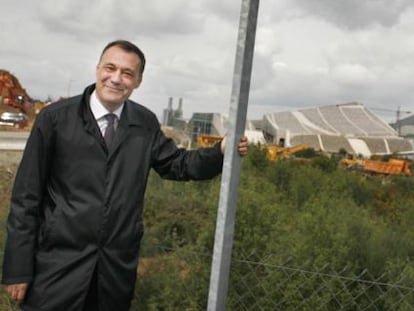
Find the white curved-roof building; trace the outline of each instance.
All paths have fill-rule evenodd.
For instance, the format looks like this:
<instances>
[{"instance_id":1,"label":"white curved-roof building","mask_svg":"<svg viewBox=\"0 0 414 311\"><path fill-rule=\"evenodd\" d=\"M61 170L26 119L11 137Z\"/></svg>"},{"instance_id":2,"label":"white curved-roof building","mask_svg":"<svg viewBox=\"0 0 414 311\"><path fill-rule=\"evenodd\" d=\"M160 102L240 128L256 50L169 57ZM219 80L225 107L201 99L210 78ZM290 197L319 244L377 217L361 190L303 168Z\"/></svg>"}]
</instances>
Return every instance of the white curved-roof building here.
<instances>
[{"instance_id":1,"label":"white curved-roof building","mask_svg":"<svg viewBox=\"0 0 414 311\"><path fill-rule=\"evenodd\" d=\"M395 153L410 154L414 152L414 148L410 140L399 137L397 132L389 125L359 103L343 104L310 108L296 111L271 113L264 116L263 121L263 131L266 139L269 143L278 144L283 141L286 146L293 146L299 144L306 144L317 150L328 152L337 152L341 149L345 149L348 153L357 154L361 154L368 157L373 154L377 154L381 155Z\"/></svg>"}]
</instances>

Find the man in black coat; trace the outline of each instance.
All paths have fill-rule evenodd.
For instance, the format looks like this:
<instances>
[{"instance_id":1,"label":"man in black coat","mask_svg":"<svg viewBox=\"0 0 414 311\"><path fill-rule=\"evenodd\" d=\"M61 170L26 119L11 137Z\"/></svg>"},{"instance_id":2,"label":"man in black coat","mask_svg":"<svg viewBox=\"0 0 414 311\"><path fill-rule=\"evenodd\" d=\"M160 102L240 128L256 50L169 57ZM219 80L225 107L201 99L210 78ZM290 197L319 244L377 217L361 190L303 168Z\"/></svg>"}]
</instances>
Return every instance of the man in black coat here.
<instances>
[{"instance_id":1,"label":"man in black coat","mask_svg":"<svg viewBox=\"0 0 414 311\"><path fill-rule=\"evenodd\" d=\"M44 108L37 118L30 135L16 176L7 226L8 233L3 265L3 282L6 290L14 300L20 301L22 310L29 311L79 311L83 310L124 311L129 309L134 289L140 242L143 232L143 201L149 171L152 167L163 178L177 180L198 180L211 178L221 173L224 147L224 141L214 147L189 151L177 148L171 139L165 137L154 114L144 107L127 99L140 84L145 65L145 57L140 49L128 41L119 40L110 43L104 48L96 69L96 83L87 87L82 95L70 98ZM237 148L242 156L247 153L247 140L242 138Z\"/></svg>"}]
</instances>

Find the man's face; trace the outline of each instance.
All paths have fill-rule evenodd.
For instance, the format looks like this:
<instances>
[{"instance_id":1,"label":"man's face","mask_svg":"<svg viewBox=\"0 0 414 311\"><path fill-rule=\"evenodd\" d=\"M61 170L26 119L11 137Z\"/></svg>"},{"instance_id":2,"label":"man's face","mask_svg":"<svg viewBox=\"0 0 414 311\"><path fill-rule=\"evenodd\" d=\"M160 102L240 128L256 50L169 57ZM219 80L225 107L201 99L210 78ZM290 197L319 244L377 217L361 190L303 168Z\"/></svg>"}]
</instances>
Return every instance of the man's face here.
<instances>
[{"instance_id":1,"label":"man's face","mask_svg":"<svg viewBox=\"0 0 414 311\"><path fill-rule=\"evenodd\" d=\"M141 75L139 74L140 60L138 56L134 53L125 51L119 47L114 46L107 49L102 56L99 63L96 68L96 91L99 99L108 110L113 111L121 105L141 83Z\"/></svg>"}]
</instances>

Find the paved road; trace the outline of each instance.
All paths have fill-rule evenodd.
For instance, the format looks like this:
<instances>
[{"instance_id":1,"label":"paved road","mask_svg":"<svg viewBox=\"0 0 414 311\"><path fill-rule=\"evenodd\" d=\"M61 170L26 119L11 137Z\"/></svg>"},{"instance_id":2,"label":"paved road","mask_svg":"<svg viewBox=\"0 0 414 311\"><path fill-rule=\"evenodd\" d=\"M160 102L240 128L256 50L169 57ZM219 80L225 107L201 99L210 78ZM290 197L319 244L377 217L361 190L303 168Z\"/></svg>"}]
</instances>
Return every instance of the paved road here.
<instances>
[{"instance_id":1,"label":"paved road","mask_svg":"<svg viewBox=\"0 0 414 311\"><path fill-rule=\"evenodd\" d=\"M26 144L26 141L29 135L29 132L12 132L2 131L4 132L0 132L0 150L23 150Z\"/></svg>"}]
</instances>

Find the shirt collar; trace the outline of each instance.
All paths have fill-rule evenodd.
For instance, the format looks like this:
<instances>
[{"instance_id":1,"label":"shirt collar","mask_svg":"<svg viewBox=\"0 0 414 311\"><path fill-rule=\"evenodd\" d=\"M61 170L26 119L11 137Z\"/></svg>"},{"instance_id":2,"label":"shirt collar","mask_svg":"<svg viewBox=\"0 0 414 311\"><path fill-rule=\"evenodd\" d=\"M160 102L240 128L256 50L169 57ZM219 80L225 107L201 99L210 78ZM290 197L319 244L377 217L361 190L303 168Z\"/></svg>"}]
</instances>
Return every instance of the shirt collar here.
<instances>
[{"instance_id":1,"label":"shirt collar","mask_svg":"<svg viewBox=\"0 0 414 311\"><path fill-rule=\"evenodd\" d=\"M107 114L112 112L108 111L100 101L97 96L96 94L96 90L94 90L90 98L90 107L93 114L96 120L103 118L103 117ZM117 117L119 121L121 114L124 104L123 102L122 105L114 111L112 113L114 113Z\"/></svg>"}]
</instances>

